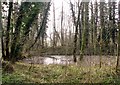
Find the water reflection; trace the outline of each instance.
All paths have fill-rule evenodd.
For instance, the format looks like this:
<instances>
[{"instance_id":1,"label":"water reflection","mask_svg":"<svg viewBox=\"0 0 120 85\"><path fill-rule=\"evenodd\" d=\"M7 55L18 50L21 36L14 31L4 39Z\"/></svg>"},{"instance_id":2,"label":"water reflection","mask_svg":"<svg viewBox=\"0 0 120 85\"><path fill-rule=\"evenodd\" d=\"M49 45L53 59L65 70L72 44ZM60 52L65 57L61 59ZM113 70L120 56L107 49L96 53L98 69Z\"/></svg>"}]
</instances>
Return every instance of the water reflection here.
<instances>
[{"instance_id":1,"label":"water reflection","mask_svg":"<svg viewBox=\"0 0 120 85\"><path fill-rule=\"evenodd\" d=\"M73 57L71 56L66 56L62 55L64 56L58 55L53 55L55 56L52 55L50 56L41 57L39 56L35 56L31 58L24 59L22 62L27 63L31 64L29 63L38 64L43 64L47 65L52 64L60 64L64 65L69 64L73 64ZM91 64L95 66L95 65L99 65L99 56L83 56L83 59L80 63L81 66L90 66ZM106 57L108 56L102 56L104 59L102 61L103 64L106 65L115 65L116 60L114 59L116 59L114 55L114 57L112 56ZM79 56L75 56L78 58L79 58Z\"/></svg>"},{"instance_id":2,"label":"water reflection","mask_svg":"<svg viewBox=\"0 0 120 85\"><path fill-rule=\"evenodd\" d=\"M73 63L72 60L72 56L61 56L56 55L52 56L48 56L42 57L35 56L31 58L24 59L23 61L24 63L28 63L41 64L47 64L45 65L54 64L69 64Z\"/></svg>"}]
</instances>

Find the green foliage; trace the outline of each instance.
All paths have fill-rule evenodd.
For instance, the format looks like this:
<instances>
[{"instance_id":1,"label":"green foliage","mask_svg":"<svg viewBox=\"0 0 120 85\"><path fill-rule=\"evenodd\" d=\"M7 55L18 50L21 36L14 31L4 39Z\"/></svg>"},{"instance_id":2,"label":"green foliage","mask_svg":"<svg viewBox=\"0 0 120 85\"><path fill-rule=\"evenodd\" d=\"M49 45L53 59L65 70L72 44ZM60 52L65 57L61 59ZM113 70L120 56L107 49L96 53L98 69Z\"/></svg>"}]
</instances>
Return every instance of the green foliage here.
<instances>
[{"instance_id":1,"label":"green foliage","mask_svg":"<svg viewBox=\"0 0 120 85\"><path fill-rule=\"evenodd\" d=\"M2 82L3 84L8 83L22 83L23 82L23 78L22 78L21 74L15 73L11 74L3 74L2 77Z\"/></svg>"},{"instance_id":2,"label":"green foliage","mask_svg":"<svg viewBox=\"0 0 120 85\"><path fill-rule=\"evenodd\" d=\"M14 62L20 59L22 51L23 51L24 46L26 43L26 42L29 38L29 36L28 36L32 28L31 28L35 21L38 17L38 16L41 11L41 16L43 12L44 13L45 8L44 10L45 6L46 7L44 3L42 2L37 3L29 2L22 2L20 8L18 18L16 22L16 23L15 29L14 36L11 47L11 57L13 62Z\"/></svg>"}]
</instances>

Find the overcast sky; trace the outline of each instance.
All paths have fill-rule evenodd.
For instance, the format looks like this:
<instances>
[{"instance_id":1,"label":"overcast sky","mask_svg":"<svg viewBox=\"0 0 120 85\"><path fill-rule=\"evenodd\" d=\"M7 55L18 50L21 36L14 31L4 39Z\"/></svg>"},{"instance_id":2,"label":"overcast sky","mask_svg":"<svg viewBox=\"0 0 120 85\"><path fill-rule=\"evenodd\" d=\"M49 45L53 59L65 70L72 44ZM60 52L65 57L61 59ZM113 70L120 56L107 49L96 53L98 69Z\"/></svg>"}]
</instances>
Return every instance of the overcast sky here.
<instances>
[{"instance_id":1,"label":"overcast sky","mask_svg":"<svg viewBox=\"0 0 120 85\"><path fill-rule=\"evenodd\" d=\"M71 16L70 3L69 5L70 0L52 0L52 4L50 10L49 20L48 24L49 28L47 30L48 35L50 33L53 31L53 3L54 1L55 9L55 15L56 25L56 29L59 29L60 27L60 18L61 12L62 8L61 10L62 6L62 2L63 4L64 16ZM89 1L93 1L93 2L96 0L83 0L84 2ZM76 1L77 3L78 0L72 0L70 1L75 2ZM120 1L120 0L110 0L112 1L116 1L116 2ZM106 2L109 0L103 0L101 1L106 1ZM98 2L101 0L97 0ZM67 18L66 21L67 22L68 22ZM63 17L66 18L68 17ZM82 0L80 0L80 1L81 1ZM71 20L71 22L72 22L72 21Z\"/></svg>"}]
</instances>

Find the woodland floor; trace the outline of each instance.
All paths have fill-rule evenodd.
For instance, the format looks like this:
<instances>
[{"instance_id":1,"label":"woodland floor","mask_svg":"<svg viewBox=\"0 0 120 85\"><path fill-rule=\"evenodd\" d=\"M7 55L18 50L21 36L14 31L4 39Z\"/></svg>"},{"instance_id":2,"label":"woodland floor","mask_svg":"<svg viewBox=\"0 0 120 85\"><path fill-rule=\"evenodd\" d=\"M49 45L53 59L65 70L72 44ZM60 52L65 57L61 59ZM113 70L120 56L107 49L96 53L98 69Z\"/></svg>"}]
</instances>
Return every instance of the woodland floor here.
<instances>
[{"instance_id":1,"label":"woodland floor","mask_svg":"<svg viewBox=\"0 0 120 85\"><path fill-rule=\"evenodd\" d=\"M79 65L72 64L70 65L44 65L36 64L32 66L30 65L32 64L20 63L22 62L18 62L12 66L14 66L14 72L10 74L6 73L3 72L2 77L2 83L109 83L114 84L112 83L117 83L117 85L120 85L120 71L116 73L115 68L115 66L107 66L103 65L102 68L99 68L99 65L92 65L88 67Z\"/></svg>"}]
</instances>

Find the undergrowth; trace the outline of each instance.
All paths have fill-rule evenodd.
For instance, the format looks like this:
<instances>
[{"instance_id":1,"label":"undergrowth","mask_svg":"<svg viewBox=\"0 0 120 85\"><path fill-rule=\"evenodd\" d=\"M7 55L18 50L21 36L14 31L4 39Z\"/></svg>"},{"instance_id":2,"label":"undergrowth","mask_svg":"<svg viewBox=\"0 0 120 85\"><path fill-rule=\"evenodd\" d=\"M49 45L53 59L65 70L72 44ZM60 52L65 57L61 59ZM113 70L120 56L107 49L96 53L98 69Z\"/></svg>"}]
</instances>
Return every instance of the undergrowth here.
<instances>
[{"instance_id":1,"label":"undergrowth","mask_svg":"<svg viewBox=\"0 0 120 85\"><path fill-rule=\"evenodd\" d=\"M105 67L105 66L100 69L98 66L84 67L82 67L78 65L67 65L69 66L61 65L33 65L32 68L30 64L18 63L16 63L14 66L15 72L11 74L5 73L3 73L2 78L2 83L112 83L118 83L118 85L120 85L120 72L116 73L114 67Z\"/></svg>"}]
</instances>

